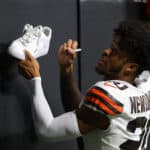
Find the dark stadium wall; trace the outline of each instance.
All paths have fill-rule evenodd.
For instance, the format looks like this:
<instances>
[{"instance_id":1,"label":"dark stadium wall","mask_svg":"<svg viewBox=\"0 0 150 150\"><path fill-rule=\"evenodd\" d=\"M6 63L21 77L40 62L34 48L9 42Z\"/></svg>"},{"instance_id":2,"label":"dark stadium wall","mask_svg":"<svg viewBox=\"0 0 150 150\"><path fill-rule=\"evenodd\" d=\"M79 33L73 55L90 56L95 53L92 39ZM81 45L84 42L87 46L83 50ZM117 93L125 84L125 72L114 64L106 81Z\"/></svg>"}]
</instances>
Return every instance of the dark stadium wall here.
<instances>
[{"instance_id":1,"label":"dark stadium wall","mask_svg":"<svg viewBox=\"0 0 150 150\"><path fill-rule=\"evenodd\" d=\"M103 49L110 46L112 38L112 30L118 23L120 21L124 19L145 19L143 16L143 12L145 8L145 4L138 3L134 3L130 0L7 0L1 1L0 10L0 43L7 43L21 36L23 26L27 23L35 25L46 25L52 27L52 37L49 54L38 59L41 66L41 73L44 91L49 103L50 103L55 116L64 112L64 110L61 101L59 85L59 67L57 59L57 50L60 44L61 44L69 38L79 40L80 46L83 50L78 56L75 66L75 75L82 91L84 93L90 85L101 79L95 72L94 67ZM0 64L6 64L9 60L13 65L8 66L7 71L10 76L7 78L1 78L1 74L3 74L3 69L7 66L0 65L0 150L23 150L27 149L32 150L70 150L68 149L74 150L83 149L79 147L76 140L54 143L39 141L36 136L33 125L30 106L31 94L29 82L21 76L18 73L16 61L12 60L7 56L3 56L0 51Z\"/></svg>"}]
</instances>

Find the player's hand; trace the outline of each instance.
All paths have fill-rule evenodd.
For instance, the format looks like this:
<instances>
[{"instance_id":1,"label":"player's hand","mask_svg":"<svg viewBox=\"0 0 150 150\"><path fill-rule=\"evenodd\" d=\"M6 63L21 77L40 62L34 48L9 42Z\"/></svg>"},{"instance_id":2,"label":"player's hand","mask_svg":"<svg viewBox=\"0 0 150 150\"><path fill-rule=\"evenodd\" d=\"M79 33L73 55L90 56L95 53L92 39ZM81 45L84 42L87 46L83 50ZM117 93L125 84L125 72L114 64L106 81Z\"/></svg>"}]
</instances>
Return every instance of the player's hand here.
<instances>
[{"instance_id":1,"label":"player's hand","mask_svg":"<svg viewBox=\"0 0 150 150\"><path fill-rule=\"evenodd\" d=\"M72 41L74 40L70 39L68 41L59 47L58 54L58 60L61 68L65 68L69 67L73 64L75 59L76 59L76 55L75 48L76 50L78 45L77 41Z\"/></svg>"},{"instance_id":2,"label":"player's hand","mask_svg":"<svg viewBox=\"0 0 150 150\"><path fill-rule=\"evenodd\" d=\"M18 67L19 65L19 71L25 78L30 79L34 78L35 77L39 77L40 75L39 68L39 64L35 58L31 55L29 51L25 50L25 60L20 61Z\"/></svg>"}]
</instances>

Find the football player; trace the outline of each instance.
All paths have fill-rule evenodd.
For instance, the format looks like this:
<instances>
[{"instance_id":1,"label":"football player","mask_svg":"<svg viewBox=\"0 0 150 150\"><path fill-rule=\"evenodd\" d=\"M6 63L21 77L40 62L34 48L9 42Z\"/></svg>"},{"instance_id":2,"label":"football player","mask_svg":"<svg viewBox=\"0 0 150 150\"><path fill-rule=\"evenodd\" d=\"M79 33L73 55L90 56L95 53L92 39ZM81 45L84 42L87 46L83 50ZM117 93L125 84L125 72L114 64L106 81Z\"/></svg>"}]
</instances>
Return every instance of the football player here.
<instances>
[{"instance_id":1,"label":"football player","mask_svg":"<svg viewBox=\"0 0 150 150\"><path fill-rule=\"evenodd\" d=\"M148 24L140 22L128 21L124 21L119 24L118 28L114 29L114 38L110 48L105 49L96 66L96 72L104 76L104 80L96 83L89 88L84 96L81 95L73 76L73 63L76 57L75 49L77 48L77 42L69 39L67 42L60 46L58 55L61 73L61 81L62 99L66 101L66 103L70 102L71 111L65 113L59 116L54 117L50 107L43 92L38 62L29 52L25 52L26 58L18 64L21 72L26 78L31 79L33 86L33 112L35 119L35 126L37 127L39 135L52 141L56 141L70 139L83 136L85 146L85 150L144 150L147 146L149 132L150 106L150 102L149 77L147 80L142 86L142 88L135 86L135 78L144 70L149 70L150 63L149 62L150 36L150 28ZM74 110L71 108L77 108Z\"/></svg>"}]
</instances>

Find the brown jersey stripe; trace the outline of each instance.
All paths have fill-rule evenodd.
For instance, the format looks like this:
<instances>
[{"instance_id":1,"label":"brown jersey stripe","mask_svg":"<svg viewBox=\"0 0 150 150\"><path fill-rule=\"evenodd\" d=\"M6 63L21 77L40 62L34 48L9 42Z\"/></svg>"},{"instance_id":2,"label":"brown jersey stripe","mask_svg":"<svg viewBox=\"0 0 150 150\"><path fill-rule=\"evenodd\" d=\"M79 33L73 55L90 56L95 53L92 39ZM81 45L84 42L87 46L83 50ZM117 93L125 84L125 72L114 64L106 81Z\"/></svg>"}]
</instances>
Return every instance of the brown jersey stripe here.
<instances>
[{"instance_id":1,"label":"brown jersey stripe","mask_svg":"<svg viewBox=\"0 0 150 150\"><path fill-rule=\"evenodd\" d=\"M99 90L98 90L94 88L90 89L89 93L94 94L100 97L99 101L100 100L101 102L102 98L105 102L105 104L107 104L111 106L117 111L121 113L123 110L123 108L119 106L116 102L111 99L106 95Z\"/></svg>"},{"instance_id":2,"label":"brown jersey stripe","mask_svg":"<svg viewBox=\"0 0 150 150\"><path fill-rule=\"evenodd\" d=\"M102 103L97 99L92 97L86 96L85 101L85 102L89 102L95 106L99 106L96 108L98 108L107 114L111 115L115 115L115 113L104 104Z\"/></svg>"},{"instance_id":3,"label":"brown jersey stripe","mask_svg":"<svg viewBox=\"0 0 150 150\"><path fill-rule=\"evenodd\" d=\"M100 106L94 105L96 104L90 101L86 100L87 101L84 101L83 105L90 106L90 108L93 108L95 110L93 111L98 110L98 112L100 112L106 115L108 115L108 113L104 110L99 107Z\"/></svg>"},{"instance_id":4,"label":"brown jersey stripe","mask_svg":"<svg viewBox=\"0 0 150 150\"><path fill-rule=\"evenodd\" d=\"M123 107L123 104L121 103L109 93L105 90L99 87L96 86L92 87L98 90L106 95L116 103L120 106Z\"/></svg>"},{"instance_id":5,"label":"brown jersey stripe","mask_svg":"<svg viewBox=\"0 0 150 150\"><path fill-rule=\"evenodd\" d=\"M96 99L101 103L108 107L108 109L109 109L115 113L116 114L122 113L118 111L113 107L113 106L108 103L106 103L108 102L104 100L104 99L97 95L92 93L91 95L91 93L87 93L86 98L85 96L85 101L87 96L88 97L92 99L96 98L94 99Z\"/></svg>"}]
</instances>

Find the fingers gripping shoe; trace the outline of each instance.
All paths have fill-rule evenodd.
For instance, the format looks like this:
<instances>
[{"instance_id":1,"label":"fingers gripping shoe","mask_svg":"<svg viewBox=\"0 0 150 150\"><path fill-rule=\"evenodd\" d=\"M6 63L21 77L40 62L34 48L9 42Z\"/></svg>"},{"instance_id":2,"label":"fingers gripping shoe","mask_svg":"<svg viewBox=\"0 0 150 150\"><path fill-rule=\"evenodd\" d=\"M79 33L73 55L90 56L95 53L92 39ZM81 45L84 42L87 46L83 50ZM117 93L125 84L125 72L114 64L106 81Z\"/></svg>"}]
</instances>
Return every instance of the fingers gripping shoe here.
<instances>
[{"instance_id":1,"label":"fingers gripping shoe","mask_svg":"<svg viewBox=\"0 0 150 150\"><path fill-rule=\"evenodd\" d=\"M12 42L9 47L8 50L9 54L18 59L22 59L21 60L25 59L24 50L27 50L36 58L40 57L47 54L50 46L50 42L52 34L52 31L50 27L46 26L41 26L41 25L34 27L31 25L27 24L24 26L23 33L22 37L20 37Z\"/></svg>"}]
</instances>

